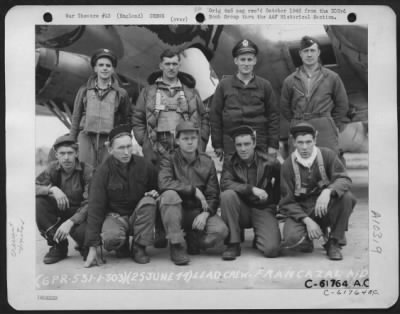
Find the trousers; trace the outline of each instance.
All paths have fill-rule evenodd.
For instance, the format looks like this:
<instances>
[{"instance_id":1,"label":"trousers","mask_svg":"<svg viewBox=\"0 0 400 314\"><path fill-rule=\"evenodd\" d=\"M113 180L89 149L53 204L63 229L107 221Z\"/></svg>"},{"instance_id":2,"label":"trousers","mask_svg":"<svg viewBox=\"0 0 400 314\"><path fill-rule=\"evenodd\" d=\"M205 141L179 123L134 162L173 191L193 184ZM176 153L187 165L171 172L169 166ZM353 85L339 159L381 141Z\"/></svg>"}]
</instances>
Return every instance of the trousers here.
<instances>
[{"instance_id":1,"label":"trousers","mask_svg":"<svg viewBox=\"0 0 400 314\"><path fill-rule=\"evenodd\" d=\"M103 162L107 158L108 154L107 148L105 144L108 135L104 134L99 135L95 134L88 134L81 131L78 136L79 150L79 160L89 164L95 168Z\"/></svg>"},{"instance_id":2,"label":"trousers","mask_svg":"<svg viewBox=\"0 0 400 314\"><path fill-rule=\"evenodd\" d=\"M145 196L138 203L131 216L121 216L117 213L112 212L108 213L103 223L101 234L104 248L109 251L119 249L129 240L129 236L133 236L133 241L143 246L152 245L154 238L154 226L156 210L156 200L151 197Z\"/></svg>"},{"instance_id":3,"label":"trousers","mask_svg":"<svg viewBox=\"0 0 400 314\"><path fill-rule=\"evenodd\" d=\"M47 196L36 196L36 222L38 229L43 237L45 237L49 245L54 245L53 241L51 239L47 239L45 235L46 231L53 226L57 225L57 228L64 222L74 215L77 209L78 208L68 208L64 210L60 210L57 205L57 203L54 198ZM86 224L83 223L78 225L74 225L70 231L70 235L78 245L80 247L82 247L84 242ZM55 227L54 233L57 229Z\"/></svg>"},{"instance_id":4,"label":"trousers","mask_svg":"<svg viewBox=\"0 0 400 314\"><path fill-rule=\"evenodd\" d=\"M240 243L241 239L240 235L241 229L250 228L254 229L256 248L260 251L267 257L275 257L279 255L281 238L277 219L275 217L275 209L268 207L264 209L251 208L245 203L235 191L231 190L225 190L221 195L221 214L222 218L229 228L229 232L228 243L233 244Z\"/></svg>"},{"instance_id":5,"label":"trousers","mask_svg":"<svg viewBox=\"0 0 400 314\"><path fill-rule=\"evenodd\" d=\"M330 227L331 231L329 237L337 240L342 244L345 237L345 233L348 229L348 221L353 209L356 204L356 200L351 192L347 191L339 198L332 198L328 206L328 214L321 218L315 216L313 212L309 217L318 223L323 231ZM285 221L283 230L284 242L290 246L294 246L302 240L308 237L306 225L301 221L297 221L289 217Z\"/></svg>"},{"instance_id":6,"label":"trousers","mask_svg":"<svg viewBox=\"0 0 400 314\"><path fill-rule=\"evenodd\" d=\"M168 190L160 195L160 208L161 216L167 236L171 244L185 243L185 233L192 231L192 224L197 215L201 213L203 209L197 208L185 208L181 198L178 193L172 190ZM211 236L215 237L217 242L225 239L228 234L228 228L218 215L213 215L208 218L204 229L202 233L201 237Z\"/></svg>"}]
</instances>

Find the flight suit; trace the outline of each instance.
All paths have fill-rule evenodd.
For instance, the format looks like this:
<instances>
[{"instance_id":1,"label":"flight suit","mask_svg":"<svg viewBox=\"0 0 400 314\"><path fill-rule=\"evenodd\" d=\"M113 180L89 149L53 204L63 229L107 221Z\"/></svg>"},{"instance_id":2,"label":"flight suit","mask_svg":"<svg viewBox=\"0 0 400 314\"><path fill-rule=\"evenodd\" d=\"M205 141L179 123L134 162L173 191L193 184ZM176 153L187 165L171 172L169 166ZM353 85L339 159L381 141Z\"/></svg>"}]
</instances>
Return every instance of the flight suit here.
<instances>
[{"instance_id":1,"label":"flight suit","mask_svg":"<svg viewBox=\"0 0 400 314\"><path fill-rule=\"evenodd\" d=\"M321 151L323 172L322 172L317 158L309 169L298 163L295 158L291 157L287 158L281 168L281 200L279 204L279 215L285 218L285 223L283 231L285 246L291 247L296 245L308 238L306 226L302 221L303 218L310 217L321 226L321 230L325 231L329 226L331 230L330 237L342 244L345 237L345 231L347 231L349 218L356 203L354 196L350 191L351 181L344 166L339 159L336 153L329 149L320 147L315 147ZM317 199L324 188L332 189L330 202L328 206L328 212L323 218L315 217L315 206ZM293 163L297 163L300 182L296 177L296 172Z\"/></svg>"},{"instance_id":2,"label":"flight suit","mask_svg":"<svg viewBox=\"0 0 400 314\"><path fill-rule=\"evenodd\" d=\"M318 133L316 145L320 147L326 147L331 149L337 153L339 153L338 139L339 131L342 127L342 120L346 116L348 109L348 100L345 88L338 74L324 67L320 66L314 77L309 77L310 83L307 83L308 79L304 71L301 66L284 80L281 95L280 102L281 114L290 122L290 128L301 122L307 122L314 126Z\"/></svg>"},{"instance_id":3,"label":"flight suit","mask_svg":"<svg viewBox=\"0 0 400 314\"><path fill-rule=\"evenodd\" d=\"M221 177L221 215L223 219L228 226L230 233L228 239L228 244L239 244L241 239L240 235L241 229L254 227L255 239L255 246L267 257L274 257L279 255L281 237L276 217L276 207L279 201L279 177L280 165L278 161L273 161L262 151L256 150L253 163L249 166L244 163L236 153L226 158L224 162ZM252 192L252 187L257 187L266 191L268 195L267 201L260 201Z\"/></svg>"},{"instance_id":4,"label":"flight suit","mask_svg":"<svg viewBox=\"0 0 400 314\"><path fill-rule=\"evenodd\" d=\"M187 162L181 153L179 147L168 157L162 159L158 178L159 186L161 194L160 199L160 210L165 229L167 233L167 237L172 244L184 243L185 239L184 236L193 233L197 233L197 238L210 236L214 238L214 242L225 239L228 233L228 229L220 217L216 214L219 203L219 197L220 193L216 170L212 159L204 153L198 153L196 160L192 162ZM201 213L202 209L200 201L195 196L195 188L200 189L203 193L208 204L209 215L204 231L196 231L192 229L192 224L195 217Z\"/></svg>"},{"instance_id":5,"label":"flight suit","mask_svg":"<svg viewBox=\"0 0 400 314\"><path fill-rule=\"evenodd\" d=\"M55 245L53 237L58 227L69 218L75 224L70 232L71 237L76 241L79 247L83 246L85 230L85 222L87 215L88 192L93 173L93 169L90 165L82 163L76 160L75 168L70 175L65 172L57 160L50 163L44 171L37 176L36 181L36 223L41 234L47 241L50 246ZM62 190L69 200L69 208L64 210L60 210L55 199L49 196L49 187L56 186Z\"/></svg>"},{"instance_id":6,"label":"flight suit","mask_svg":"<svg viewBox=\"0 0 400 314\"><path fill-rule=\"evenodd\" d=\"M280 119L275 96L270 82L260 77L256 76L246 85L238 79L236 75L224 77L220 82L213 96L210 112L211 133L213 149L223 148L225 154L230 154L236 151L230 134L232 130L242 125L247 125L253 128L256 132L256 136L257 146L264 151L269 147L279 149L279 121Z\"/></svg>"},{"instance_id":7,"label":"flight suit","mask_svg":"<svg viewBox=\"0 0 400 314\"><path fill-rule=\"evenodd\" d=\"M144 193L153 190L157 190L157 177L156 172L152 164L144 160L143 157L132 155L130 162L127 165L120 162L112 156L109 156L103 164L99 166L93 178L89 197L87 225L85 239L85 247L100 246L103 242L105 250L117 250L123 246L128 240L129 235L133 235L134 242L144 246L151 245L153 241L153 235L156 207L156 201L151 197L144 197Z\"/></svg>"},{"instance_id":8,"label":"flight suit","mask_svg":"<svg viewBox=\"0 0 400 314\"><path fill-rule=\"evenodd\" d=\"M97 77L95 75L90 77L87 83L79 89L75 99L70 132L71 136L79 142L79 159L95 167L105 160L108 155L107 149L104 144L107 140L109 132L117 125L130 123L131 105L128 94L125 89L119 86L117 79L113 78L111 85L105 90L100 89L97 85L96 81Z\"/></svg>"},{"instance_id":9,"label":"flight suit","mask_svg":"<svg viewBox=\"0 0 400 314\"><path fill-rule=\"evenodd\" d=\"M142 146L144 158L152 161L158 167L161 157L167 155L174 150L175 146L174 140L175 136L174 133L176 125L181 121L186 120L193 122L199 127L200 131L199 151L205 151L209 138L210 128L208 111L204 105L195 87L195 79L190 75L183 72L178 72L178 82L175 86L171 86L163 82L162 77L162 72L158 71L150 75L148 81L150 85L144 88L140 94L133 111L132 120L133 131L138 144Z\"/></svg>"}]
</instances>

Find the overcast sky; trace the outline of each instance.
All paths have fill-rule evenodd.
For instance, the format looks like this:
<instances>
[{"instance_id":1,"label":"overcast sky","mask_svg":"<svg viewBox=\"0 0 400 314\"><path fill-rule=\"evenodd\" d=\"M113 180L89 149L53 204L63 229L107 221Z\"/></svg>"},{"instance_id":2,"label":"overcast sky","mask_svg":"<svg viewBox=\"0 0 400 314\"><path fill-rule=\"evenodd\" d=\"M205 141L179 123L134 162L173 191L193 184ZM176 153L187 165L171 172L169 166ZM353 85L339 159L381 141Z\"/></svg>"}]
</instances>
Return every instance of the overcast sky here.
<instances>
[{"instance_id":1,"label":"overcast sky","mask_svg":"<svg viewBox=\"0 0 400 314\"><path fill-rule=\"evenodd\" d=\"M53 144L56 138L70 131L55 117L49 116L40 116L36 115L36 132L35 137L36 143L36 147L46 147L50 148Z\"/></svg>"}]
</instances>

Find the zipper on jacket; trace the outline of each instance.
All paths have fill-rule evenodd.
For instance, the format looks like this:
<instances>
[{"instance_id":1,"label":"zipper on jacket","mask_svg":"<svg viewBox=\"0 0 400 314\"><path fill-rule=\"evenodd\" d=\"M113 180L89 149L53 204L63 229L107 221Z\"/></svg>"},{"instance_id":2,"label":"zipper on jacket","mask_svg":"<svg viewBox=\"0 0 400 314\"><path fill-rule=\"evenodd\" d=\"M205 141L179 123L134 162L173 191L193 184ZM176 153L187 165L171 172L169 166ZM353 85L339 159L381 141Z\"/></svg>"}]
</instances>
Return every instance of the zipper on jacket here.
<instances>
[{"instance_id":1,"label":"zipper on jacket","mask_svg":"<svg viewBox=\"0 0 400 314\"><path fill-rule=\"evenodd\" d=\"M301 95L305 97L306 95L295 86L293 86L294 91L295 90Z\"/></svg>"}]
</instances>

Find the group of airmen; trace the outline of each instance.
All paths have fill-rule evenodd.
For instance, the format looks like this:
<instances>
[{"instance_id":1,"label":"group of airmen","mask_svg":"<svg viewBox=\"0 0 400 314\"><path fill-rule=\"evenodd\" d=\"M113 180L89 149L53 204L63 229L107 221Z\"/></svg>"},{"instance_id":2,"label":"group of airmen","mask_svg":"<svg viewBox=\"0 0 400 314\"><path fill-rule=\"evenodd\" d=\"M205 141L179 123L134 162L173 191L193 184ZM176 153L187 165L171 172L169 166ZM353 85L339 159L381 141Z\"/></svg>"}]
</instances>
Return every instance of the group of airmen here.
<instances>
[{"instance_id":1,"label":"group of airmen","mask_svg":"<svg viewBox=\"0 0 400 314\"><path fill-rule=\"evenodd\" d=\"M68 237L73 239L87 267L103 264L103 250L114 251L119 258L130 257L139 265L151 262L146 247L169 248L171 261L178 266L190 263L189 255L198 254L223 243L222 260L234 260L241 255L241 243L244 239L244 228L254 228L253 246L266 257L278 257L285 248L310 253L314 248L314 240L324 237L328 259L342 260L341 248L346 242L345 232L356 201L350 191L351 182L338 150L338 136L343 116L347 113L348 101L342 81L337 74L322 66L319 61L320 47L316 39L306 36L301 39L299 53L304 64L284 80L280 101L275 96L270 82L254 73L259 48L251 41L243 38L232 50L233 60L237 67L237 73L223 78L216 89L209 109L204 105L195 86L195 79L190 75L180 71L180 53L168 49L160 55L159 71L151 73L134 106L116 78L117 57L109 49L101 49L91 57L94 73L76 95L70 132L56 139L53 147L56 157L36 179L36 219L38 229L50 247L43 260L45 264L56 263L68 256ZM282 163L278 160L280 113L290 122L290 156ZM215 154L224 164L219 178L212 158L205 152L210 135ZM133 153L133 135L142 149L143 157Z\"/></svg>"}]
</instances>

